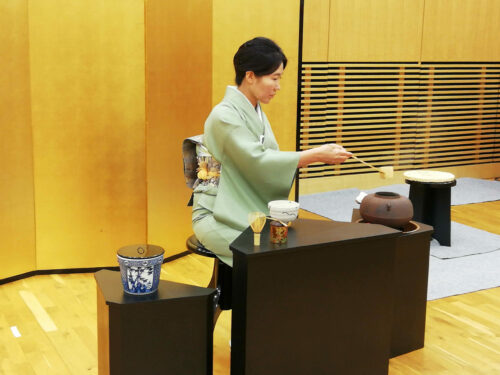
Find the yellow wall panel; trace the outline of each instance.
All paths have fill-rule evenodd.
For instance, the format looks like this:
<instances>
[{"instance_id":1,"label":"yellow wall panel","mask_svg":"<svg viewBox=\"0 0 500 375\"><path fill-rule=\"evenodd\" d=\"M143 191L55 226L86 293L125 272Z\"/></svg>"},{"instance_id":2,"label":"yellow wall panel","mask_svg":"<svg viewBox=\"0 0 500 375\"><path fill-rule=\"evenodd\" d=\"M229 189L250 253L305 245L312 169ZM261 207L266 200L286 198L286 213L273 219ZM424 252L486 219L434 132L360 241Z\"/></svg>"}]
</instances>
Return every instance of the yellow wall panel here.
<instances>
[{"instance_id":1,"label":"yellow wall panel","mask_svg":"<svg viewBox=\"0 0 500 375\"><path fill-rule=\"evenodd\" d=\"M303 38L302 61L306 62L323 61L328 61L330 14L330 0L306 0L304 3L303 28Z\"/></svg>"},{"instance_id":2,"label":"yellow wall panel","mask_svg":"<svg viewBox=\"0 0 500 375\"><path fill-rule=\"evenodd\" d=\"M219 0L213 2L213 57L212 61L213 83L212 105L217 104L222 99L227 85L234 85L234 78L233 57L240 45L244 42L256 36L264 36L274 40L283 50L288 59L288 64L281 83L281 91L268 105L262 106L268 117L281 149L286 150L295 150L296 134L297 88L297 78L300 2L284 0L269 1L265 0L255 0L250 3L242 0Z\"/></svg>"},{"instance_id":3,"label":"yellow wall panel","mask_svg":"<svg viewBox=\"0 0 500 375\"><path fill-rule=\"evenodd\" d=\"M148 0L146 4L146 42L147 102L146 106L148 130L147 135L148 225L148 241L166 248L166 257L186 250L185 243L188 236L192 234L191 219L191 207L186 206L192 191L185 185L181 147L183 138L202 133L205 119L211 109L211 25L212 9L211 1L201 0L189 0L180 2L159 0Z\"/></svg>"},{"instance_id":4,"label":"yellow wall panel","mask_svg":"<svg viewBox=\"0 0 500 375\"><path fill-rule=\"evenodd\" d=\"M420 55L422 19L424 0L331 0L330 11L330 31L328 60L337 62L346 61L352 62L363 61L418 61Z\"/></svg>"},{"instance_id":5,"label":"yellow wall panel","mask_svg":"<svg viewBox=\"0 0 500 375\"><path fill-rule=\"evenodd\" d=\"M29 28L32 104L32 113L36 217L37 269L105 266L116 265L116 251L120 246L146 241L145 127L144 30L144 0L98 0L76 1L54 0L29 0Z\"/></svg>"},{"instance_id":6,"label":"yellow wall panel","mask_svg":"<svg viewBox=\"0 0 500 375\"><path fill-rule=\"evenodd\" d=\"M0 172L0 279L34 270L36 266L33 188L33 165L30 100L29 55L27 5L27 0L5 0L0 2Z\"/></svg>"},{"instance_id":7,"label":"yellow wall panel","mask_svg":"<svg viewBox=\"0 0 500 375\"><path fill-rule=\"evenodd\" d=\"M496 0L427 0L425 6L422 51L422 61L500 61L500 1Z\"/></svg>"}]
</instances>

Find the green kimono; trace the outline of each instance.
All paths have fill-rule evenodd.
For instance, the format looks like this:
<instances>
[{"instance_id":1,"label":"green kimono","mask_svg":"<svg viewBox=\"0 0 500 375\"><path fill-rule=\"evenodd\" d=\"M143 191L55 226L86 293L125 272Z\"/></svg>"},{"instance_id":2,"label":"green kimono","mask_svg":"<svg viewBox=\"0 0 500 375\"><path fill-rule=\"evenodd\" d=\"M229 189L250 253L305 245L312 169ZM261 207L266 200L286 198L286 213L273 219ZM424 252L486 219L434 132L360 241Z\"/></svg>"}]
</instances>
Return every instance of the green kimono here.
<instances>
[{"instance_id":1,"label":"green kimono","mask_svg":"<svg viewBox=\"0 0 500 375\"><path fill-rule=\"evenodd\" d=\"M211 112L205 123L203 142L209 152L221 165L220 176L217 184L199 185L194 189L193 212L193 230L199 241L218 256L224 262L232 266L232 254L228 245L249 225L247 220L248 212L259 211L269 214L267 205L269 201L288 198L299 160L299 153L280 151L269 123L264 113L255 109L247 98L235 87L228 87L224 98Z\"/></svg>"}]
</instances>

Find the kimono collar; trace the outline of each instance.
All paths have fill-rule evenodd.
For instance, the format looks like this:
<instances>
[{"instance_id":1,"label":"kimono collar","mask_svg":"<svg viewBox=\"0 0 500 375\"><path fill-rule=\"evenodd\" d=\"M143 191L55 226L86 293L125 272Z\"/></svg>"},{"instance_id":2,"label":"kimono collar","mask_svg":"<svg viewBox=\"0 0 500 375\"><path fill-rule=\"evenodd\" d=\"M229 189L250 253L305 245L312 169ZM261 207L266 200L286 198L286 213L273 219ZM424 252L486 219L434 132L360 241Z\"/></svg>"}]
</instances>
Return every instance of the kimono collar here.
<instances>
[{"instance_id":1,"label":"kimono collar","mask_svg":"<svg viewBox=\"0 0 500 375\"><path fill-rule=\"evenodd\" d=\"M227 86L225 96L224 98L233 103L236 104L247 112L251 114L251 116L255 116L261 122L263 121L261 115L259 115L258 111L259 109L261 113L260 103L257 104L258 110L256 110L251 103L247 97L235 86Z\"/></svg>"}]
</instances>

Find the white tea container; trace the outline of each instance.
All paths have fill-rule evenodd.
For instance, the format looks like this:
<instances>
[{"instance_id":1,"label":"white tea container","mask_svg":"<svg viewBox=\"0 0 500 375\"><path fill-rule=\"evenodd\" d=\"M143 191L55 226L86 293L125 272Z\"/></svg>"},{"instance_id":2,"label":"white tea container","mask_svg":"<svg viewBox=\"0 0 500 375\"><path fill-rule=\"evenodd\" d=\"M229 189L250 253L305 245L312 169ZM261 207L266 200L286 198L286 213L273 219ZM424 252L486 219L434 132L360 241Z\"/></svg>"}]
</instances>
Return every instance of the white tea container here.
<instances>
[{"instance_id":1,"label":"white tea container","mask_svg":"<svg viewBox=\"0 0 500 375\"><path fill-rule=\"evenodd\" d=\"M268 202L269 213L272 218L277 219L281 221L286 223L294 221L297 218L299 209L299 203L294 201L284 200L276 200Z\"/></svg>"}]
</instances>

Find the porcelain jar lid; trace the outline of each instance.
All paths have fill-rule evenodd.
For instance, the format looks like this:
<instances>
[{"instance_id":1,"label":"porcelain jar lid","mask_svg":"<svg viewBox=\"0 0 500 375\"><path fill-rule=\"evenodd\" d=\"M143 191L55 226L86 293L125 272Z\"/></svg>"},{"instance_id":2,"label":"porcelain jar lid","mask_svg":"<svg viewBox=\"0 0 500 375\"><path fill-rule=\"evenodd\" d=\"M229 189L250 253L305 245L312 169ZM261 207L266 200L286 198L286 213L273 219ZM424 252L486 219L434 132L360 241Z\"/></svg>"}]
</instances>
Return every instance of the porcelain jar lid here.
<instances>
[{"instance_id":1,"label":"porcelain jar lid","mask_svg":"<svg viewBox=\"0 0 500 375\"><path fill-rule=\"evenodd\" d=\"M121 248L117 252L119 256L127 258L152 258L160 256L164 254L164 249L159 246L148 244L139 244L133 245L125 246Z\"/></svg>"}]
</instances>

